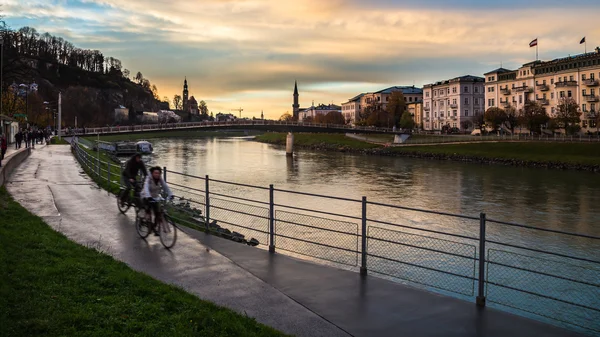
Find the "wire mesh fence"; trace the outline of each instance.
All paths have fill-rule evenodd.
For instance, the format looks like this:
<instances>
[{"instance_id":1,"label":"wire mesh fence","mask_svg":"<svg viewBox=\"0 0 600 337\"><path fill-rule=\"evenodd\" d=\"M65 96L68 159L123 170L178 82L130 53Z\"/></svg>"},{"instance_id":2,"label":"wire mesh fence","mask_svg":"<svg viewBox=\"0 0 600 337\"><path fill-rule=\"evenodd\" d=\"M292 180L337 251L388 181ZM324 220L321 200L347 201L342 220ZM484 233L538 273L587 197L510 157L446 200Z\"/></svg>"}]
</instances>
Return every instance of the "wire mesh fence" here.
<instances>
[{"instance_id":1,"label":"wire mesh fence","mask_svg":"<svg viewBox=\"0 0 600 337\"><path fill-rule=\"evenodd\" d=\"M360 267L361 273L369 272L471 300L476 296L478 304L485 305L485 300L495 306L568 327L577 327L590 334L598 334L600 330L600 262L594 257L600 246L600 237L566 232L486 219L485 214L475 217L378 203L355 199L322 195L241 184L188 175L180 172L167 171L169 184L178 199L170 212L180 225L207 229L244 244L253 237L262 246L269 246L269 251L282 251L312 260L353 268ZM74 145L73 151L85 171L99 183L118 186L120 166L103 161ZM347 203L347 209L327 210L327 199ZM536 231L544 234L535 236L539 242L527 242L522 239L524 231ZM456 228L447 228L441 225L452 217ZM193 187L192 181L202 181ZM490 231L486 236L486 227L490 227Z\"/></svg>"},{"instance_id":2,"label":"wire mesh fence","mask_svg":"<svg viewBox=\"0 0 600 337\"><path fill-rule=\"evenodd\" d=\"M487 263L487 291L486 296L490 302L495 303L585 328L600 332L600 278L600 269L580 266L572 262L536 257L498 249L489 249Z\"/></svg>"},{"instance_id":3,"label":"wire mesh fence","mask_svg":"<svg viewBox=\"0 0 600 337\"><path fill-rule=\"evenodd\" d=\"M293 212L277 210L275 213L275 243L278 249L329 261L351 266L357 266L359 254L358 239L358 225L354 223L316 216L302 214Z\"/></svg>"},{"instance_id":4,"label":"wire mesh fence","mask_svg":"<svg viewBox=\"0 0 600 337\"><path fill-rule=\"evenodd\" d=\"M368 257L367 265L369 270L382 274L424 285L468 296L474 296L474 284L476 273L476 246L429 236L372 226L369 226L367 235Z\"/></svg>"}]
</instances>

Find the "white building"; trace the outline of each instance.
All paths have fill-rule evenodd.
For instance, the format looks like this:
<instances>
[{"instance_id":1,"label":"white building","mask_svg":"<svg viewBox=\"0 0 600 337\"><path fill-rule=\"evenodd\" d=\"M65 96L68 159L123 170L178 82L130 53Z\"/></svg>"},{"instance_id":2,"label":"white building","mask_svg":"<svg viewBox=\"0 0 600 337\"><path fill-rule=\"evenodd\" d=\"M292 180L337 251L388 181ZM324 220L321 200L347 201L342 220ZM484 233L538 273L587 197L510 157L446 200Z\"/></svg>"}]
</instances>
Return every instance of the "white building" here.
<instances>
[{"instance_id":1,"label":"white building","mask_svg":"<svg viewBox=\"0 0 600 337\"><path fill-rule=\"evenodd\" d=\"M471 131L475 126L475 117L484 113L485 107L485 82L484 78L475 76L468 75L447 80L425 85L423 91L423 111L422 124L424 130L440 130L445 126L453 128L457 128L463 131Z\"/></svg>"},{"instance_id":2,"label":"white building","mask_svg":"<svg viewBox=\"0 0 600 337\"><path fill-rule=\"evenodd\" d=\"M224 122L230 121L234 121L238 118L236 116L230 113L225 114L221 113L218 113L215 115L215 119L217 122L221 122L226 121Z\"/></svg>"},{"instance_id":3,"label":"white building","mask_svg":"<svg viewBox=\"0 0 600 337\"><path fill-rule=\"evenodd\" d=\"M299 121L302 122L307 118L311 118L313 122L317 115L326 115L331 112L341 112L341 107L337 105L331 104L327 105L323 104L319 104L318 106L314 106L314 103L311 107L299 111Z\"/></svg>"},{"instance_id":4,"label":"white building","mask_svg":"<svg viewBox=\"0 0 600 337\"><path fill-rule=\"evenodd\" d=\"M123 106L119 106L118 108L114 109L114 118L115 122L119 122L126 121L129 119L129 109L128 109Z\"/></svg>"},{"instance_id":5,"label":"white building","mask_svg":"<svg viewBox=\"0 0 600 337\"><path fill-rule=\"evenodd\" d=\"M406 103L411 103L421 101L423 98L423 90L414 86L394 86L376 92L359 94L348 101L342 104L342 113L348 124L354 124L359 117L364 108L373 103L380 104L382 109L386 109L389 100L393 92L402 92Z\"/></svg>"}]
</instances>

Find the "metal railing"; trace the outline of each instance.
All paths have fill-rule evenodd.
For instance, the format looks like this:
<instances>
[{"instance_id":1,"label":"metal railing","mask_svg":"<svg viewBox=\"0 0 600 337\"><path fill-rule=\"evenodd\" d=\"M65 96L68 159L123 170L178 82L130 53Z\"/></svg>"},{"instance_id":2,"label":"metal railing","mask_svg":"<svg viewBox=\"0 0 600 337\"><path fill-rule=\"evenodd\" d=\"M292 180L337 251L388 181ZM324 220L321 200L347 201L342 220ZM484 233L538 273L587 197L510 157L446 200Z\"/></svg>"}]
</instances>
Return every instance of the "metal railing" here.
<instances>
[{"instance_id":1,"label":"metal railing","mask_svg":"<svg viewBox=\"0 0 600 337\"><path fill-rule=\"evenodd\" d=\"M85 128L85 135L108 134L114 134L135 132L156 131L170 130L193 129L203 128L212 129L223 127L241 126L242 127L265 126L283 126L304 127L328 129L350 130L372 132L390 133L395 132L392 128L344 125L335 124L310 123L291 121L257 120L242 120L238 121L224 121L220 122L214 121L192 122L149 124L117 126L113 126L90 128ZM82 135L84 129L77 129L76 135ZM62 134L68 136L64 129Z\"/></svg>"},{"instance_id":2,"label":"metal railing","mask_svg":"<svg viewBox=\"0 0 600 337\"><path fill-rule=\"evenodd\" d=\"M185 202L176 212L170 212L180 225L202 230L248 244L252 241L271 252L280 251L286 254L356 271L363 275L372 274L473 301L482 307L489 303L500 308L590 334L600 334L600 262L595 254L600 246L600 237L489 219L484 212L474 217L371 201L366 198L338 197L276 188L274 185L258 186L214 179L207 176L196 176L164 168L164 177L178 198L184 198ZM121 166L101 161L74 142L73 152L84 169L97 181L118 187L119 182L114 175ZM335 209L327 206L336 203Z\"/></svg>"}]
</instances>

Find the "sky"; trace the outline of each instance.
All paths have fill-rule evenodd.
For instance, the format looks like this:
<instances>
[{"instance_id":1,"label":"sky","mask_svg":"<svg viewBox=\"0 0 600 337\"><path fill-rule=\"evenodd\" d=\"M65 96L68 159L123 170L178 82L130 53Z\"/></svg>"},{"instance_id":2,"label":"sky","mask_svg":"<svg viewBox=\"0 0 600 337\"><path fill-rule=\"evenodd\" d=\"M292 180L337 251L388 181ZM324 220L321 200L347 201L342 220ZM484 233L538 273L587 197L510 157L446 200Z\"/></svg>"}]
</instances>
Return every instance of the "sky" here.
<instances>
[{"instance_id":1,"label":"sky","mask_svg":"<svg viewBox=\"0 0 600 337\"><path fill-rule=\"evenodd\" d=\"M134 74L139 71L157 86L161 97L181 94L184 77L188 79L190 92L198 101L205 100L213 114L243 107L243 116L258 117L262 110L269 119L291 111L294 80L298 81L301 108L321 103L341 104L361 92L375 91L394 85L421 85L468 74L479 76L498 67L513 68L535 59L535 48L528 48L529 41L539 38L539 57L543 60L583 53L585 47L578 42L586 36L588 52L600 44L599 1L589 0L505 0L501 1L469 0L131 0L4 0L0 10L10 28L29 26L64 38L81 48L98 49L106 56L118 58Z\"/></svg>"}]
</instances>

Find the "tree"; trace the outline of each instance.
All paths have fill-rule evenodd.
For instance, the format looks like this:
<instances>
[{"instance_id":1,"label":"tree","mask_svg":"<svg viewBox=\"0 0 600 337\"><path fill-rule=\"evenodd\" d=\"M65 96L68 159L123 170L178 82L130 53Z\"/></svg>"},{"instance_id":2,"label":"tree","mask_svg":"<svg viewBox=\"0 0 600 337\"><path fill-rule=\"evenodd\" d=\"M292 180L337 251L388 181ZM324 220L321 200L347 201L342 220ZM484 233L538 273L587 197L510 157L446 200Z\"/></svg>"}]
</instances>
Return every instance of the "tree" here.
<instances>
[{"instance_id":1,"label":"tree","mask_svg":"<svg viewBox=\"0 0 600 337\"><path fill-rule=\"evenodd\" d=\"M166 96L164 96L162 101L166 103L166 104L169 108L170 109L171 104L169 98Z\"/></svg>"},{"instance_id":2,"label":"tree","mask_svg":"<svg viewBox=\"0 0 600 337\"><path fill-rule=\"evenodd\" d=\"M535 101L529 101L525 103L524 107L521 112L520 117L520 123L529 129L530 132L534 132L541 133L541 126L547 123L550 119L545 110L543 106L539 103Z\"/></svg>"},{"instance_id":3,"label":"tree","mask_svg":"<svg viewBox=\"0 0 600 337\"><path fill-rule=\"evenodd\" d=\"M141 72L138 71L134 79L135 79L138 84L142 84L142 83L144 79L144 78Z\"/></svg>"},{"instance_id":4,"label":"tree","mask_svg":"<svg viewBox=\"0 0 600 337\"><path fill-rule=\"evenodd\" d=\"M159 100L158 90L156 86L156 85L153 84L151 87L151 91L153 95L153 97L157 100Z\"/></svg>"},{"instance_id":5,"label":"tree","mask_svg":"<svg viewBox=\"0 0 600 337\"><path fill-rule=\"evenodd\" d=\"M481 132L484 132L485 128L485 126L484 115L480 113L477 113L474 118L473 121L474 126L480 129Z\"/></svg>"},{"instance_id":6,"label":"tree","mask_svg":"<svg viewBox=\"0 0 600 337\"><path fill-rule=\"evenodd\" d=\"M560 127L562 127L567 135L572 134L579 132L580 128L580 118L581 114L578 103L572 98L565 97L559 100L556 116L556 120Z\"/></svg>"},{"instance_id":7,"label":"tree","mask_svg":"<svg viewBox=\"0 0 600 337\"><path fill-rule=\"evenodd\" d=\"M556 130L560 128L559 122L558 122L556 118L550 118L548 122L546 128L546 129L550 131L554 134Z\"/></svg>"},{"instance_id":8,"label":"tree","mask_svg":"<svg viewBox=\"0 0 600 337\"><path fill-rule=\"evenodd\" d=\"M415 127L415 123L413 119L413 116L407 111L405 111L402 115L400 120L399 123L400 128L404 130L411 130Z\"/></svg>"},{"instance_id":9,"label":"tree","mask_svg":"<svg viewBox=\"0 0 600 337\"><path fill-rule=\"evenodd\" d=\"M208 115L208 110L206 102L203 100L202 99L199 103L198 108L201 115Z\"/></svg>"},{"instance_id":10,"label":"tree","mask_svg":"<svg viewBox=\"0 0 600 337\"><path fill-rule=\"evenodd\" d=\"M519 125L519 116L517 111L515 107L510 106L505 109L506 120L505 118L504 124L511 132L511 134L515 134L514 133L515 128Z\"/></svg>"},{"instance_id":11,"label":"tree","mask_svg":"<svg viewBox=\"0 0 600 337\"><path fill-rule=\"evenodd\" d=\"M400 124L402 118L403 118L406 111L406 104L405 99L401 91L394 91L390 96L389 100L387 104L386 111L388 113L388 117L393 121L393 125L388 125L388 127L394 126L398 126L403 127ZM410 128L410 129L414 128L414 120ZM408 122L408 119L405 120Z\"/></svg>"},{"instance_id":12,"label":"tree","mask_svg":"<svg viewBox=\"0 0 600 337\"><path fill-rule=\"evenodd\" d=\"M491 107L486 111L484 115L484 119L487 125L491 127L494 130L496 130L507 120L506 113L503 109L496 107Z\"/></svg>"},{"instance_id":13,"label":"tree","mask_svg":"<svg viewBox=\"0 0 600 337\"><path fill-rule=\"evenodd\" d=\"M173 98L173 103L175 110L181 110L182 108L182 99L180 95L176 94Z\"/></svg>"},{"instance_id":14,"label":"tree","mask_svg":"<svg viewBox=\"0 0 600 337\"><path fill-rule=\"evenodd\" d=\"M283 114L282 114L279 119L281 121L291 121L293 120L293 116L287 112Z\"/></svg>"},{"instance_id":15,"label":"tree","mask_svg":"<svg viewBox=\"0 0 600 337\"><path fill-rule=\"evenodd\" d=\"M123 73L123 77L127 79L129 79L130 73L131 72L127 69L124 69L122 73Z\"/></svg>"},{"instance_id":16,"label":"tree","mask_svg":"<svg viewBox=\"0 0 600 337\"><path fill-rule=\"evenodd\" d=\"M316 123L329 124L334 124L341 125L345 124L345 120L341 112L337 111L331 111L326 114L317 114L314 119L315 124ZM305 118L304 122L307 122Z\"/></svg>"}]
</instances>

